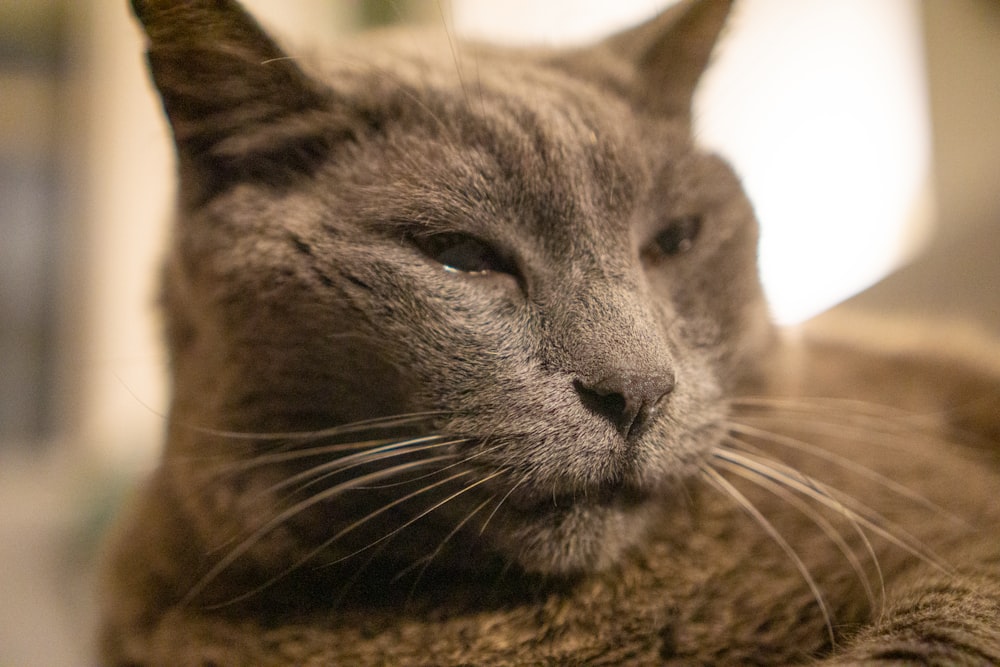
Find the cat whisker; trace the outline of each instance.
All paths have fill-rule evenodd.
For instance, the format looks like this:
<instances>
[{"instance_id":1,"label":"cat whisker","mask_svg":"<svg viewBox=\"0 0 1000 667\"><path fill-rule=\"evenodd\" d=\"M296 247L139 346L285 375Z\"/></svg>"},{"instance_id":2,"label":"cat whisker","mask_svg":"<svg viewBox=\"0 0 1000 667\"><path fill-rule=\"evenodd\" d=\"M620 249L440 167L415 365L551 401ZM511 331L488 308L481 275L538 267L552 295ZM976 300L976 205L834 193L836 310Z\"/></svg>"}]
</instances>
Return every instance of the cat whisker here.
<instances>
[{"instance_id":1,"label":"cat whisker","mask_svg":"<svg viewBox=\"0 0 1000 667\"><path fill-rule=\"evenodd\" d=\"M286 463L302 459L318 457L327 457L345 452L360 451L360 453L380 451L436 440L445 436L423 436L406 440L380 438L382 439L354 441L343 443L298 447L296 449L257 455L248 460L237 462L225 467L221 472L226 473L236 473L248 471L254 468L263 467ZM351 457L343 455L336 460L343 460Z\"/></svg>"},{"instance_id":2,"label":"cat whisker","mask_svg":"<svg viewBox=\"0 0 1000 667\"><path fill-rule=\"evenodd\" d=\"M442 411L423 411L361 420L317 430L278 432L261 432L225 430L190 424L176 423L172 424L197 433L235 440L266 441L292 441L325 439L365 431L395 428L428 421L446 414Z\"/></svg>"},{"instance_id":3,"label":"cat whisker","mask_svg":"<svg viewBox=\"0 0 1000 667\"><path fill-rule=\"evenodd\" d=\"M220 475L293 459L327 455L341 451L370 448L376 443L382 442L387 443L393 440L385 436L316 447L303 447L305 443L334 439L373 431L395 429L425 422L446 413L434 411L391 416L353 422L319 430L288 432L270 432L228 431L196 426L184 426L184 428L254 446L272 442L276 444L269 452L255 453L248 458L219 468ZM229 461L235 458L228 450L211 454L185 455L172 454L166 462L177 465L193 461Z\"/></svg>"},{"instance_id":4,"label":"cat whisker","mask_svg":"<svg viewBox=\"0 0 1000 667\"><path fill-rule=\"evenodd\" d=\"M425 113L435 124L442 132L441 136L449 145L457 150L458 145L452 128L448 126L440 116L406 84L400 81L397 90L401 94L406 97ZM394 76L390 78L398 78Z\"/></svg>"},{"instance_id":5,"label":"cat whisker","mask_svg":"<svg viewBox=\"0 0 1000 667\"><path fill-rule=\"evenodd\" d=\"M823 414L830 412L840 414L844 412L895 421L905 421L916 422L926 417L897 407L879 403L850 398L814 396L810 397L790 396L786 397L760 396L743 396L727 399L727 404L735 408L745 408L765 410L779 409L789 411L821 412Z\"/></svg>"},{"instance_id":6,"label":"cat whisker","mask_svg":"<svg viewBox=\"0 0 1000 667\"><path fill-rule=\"evenodd\" d=\"M331 488L295 504L277 515L257 530L216 565L202 580L205 584L188 594L189 599L201 592L210 580L226 569L264 535L302 511L345 491L363 489L368 481L376 481L401 471L412 469L421 465L429 465L454 458L454 455L446 455L404 464L362 476ZM465 470L438 481L424 486L404 496L394 500L365 515L339 531L306 554L293 565L249 591L218 606L224 606L237 603L259 593L300 567L341 538L390 509L440 486L471 474L473 470ZM326 565L330 566L350 558L390 538L421 518L462 494L497 477L503 471L498 471L466 487L414 517L388 534L357 550ZM466 462L485 452L479 452L463 459L460 463ZM436 475L457 464L432 472Z\"/></svg>"},{"instance_id":7,"label":"cat whisker","mask_svg":"<svg viewBox=\"0 0 1000 667\"><path fill-rule=\"evenodd\" d=\"M465 100L467 106L471 107L467 87L464 78L458 50L456 46L454 37L453 30L449 28L449 22L446 17L444 8L441 2L436 2L438 9L443 24L445 28L445 32L455 67L455 71L459 81Z\"/></svg>"},{"instance_id":8,"label":"cat whisker","mask_svg":"<svg viewBox=\"0 0 1000 667\"><path fill-rule=\"evenodd\" d=\"M361 67L394 84L393 92L403 95L415 107L426 113L428 119L432 121L442 133L440 136L449 146L457 151L461 149L461 142L454 129L445 122L442 116L433 109L417 91L422 90L430 90L434 88L434 82L421 81L419 86L415 88L412 83L408 81L398 73L367 60L342 56L335 59L326 59L329 63L348 64L355 67ZM466 89L462 83L463 91Z\"/></svg>"},{"instance_id":9,"label":"cat whisker","mask_svg":"<svg viewBox=\"0 0 1000 667\"><path fill-rule=\"evenodd\" d=\"M884 539L946 574L951 574L950 568L917 538L862 503L780 462L761 458L726 447L716 447L712 453L714 457L745 469L750 472L769 479L814 500L831 510L867 528Z\"/></svg>"},{"instance_id":10,"label":"cat whisker","mask_svg":"<svg viewBox=\"0 0 1000 667\"><path fill-rule=\"evenodd\" d=\"M297 494L338 474L360 467L398 457L408 456L420 452L467 442L468 438L447 439L441 442L419 446L411 446L416 443L422 443L429 438L420 438L395 445L411 445L406 447L383 447L371 452L375 456L367 457L364 453L328 462L301 472L277 483L255 494L258 498L272 495L289 486L301 482L289 495ZM402 486L410 486L421 481L441 474L486 454L493 450L496 446L486 448L446 465L438 467L427 473L415 476L409 476L401 481L383 484L374 484L354 486L351 491L382 490ZM437 456L426 460L430 462L443 462L449 459L458 459L460 455L456 453ZM232 539L218 545L212 553L230 544ZM356 461L349 465L340 465L348 458Z\"/></svg>"},{"instance_id":11,"label":"cat whisker","mask_svg":"<svg viewBox=\"0 0 1000 667\"><path fill-rule=\"evenodd\" d=\"M863 440L882 447L900 446L908 450L914 439L933 445L990 445L990 440L984 440L982 434L965 430L951 422L957 408L972 406L991 399L987 397L966 401L951 408L919 413L877 403L843 398L772 398L762 397L736 399L728 402L731 408L744 420L791 425L801 430L806 428L817 435L841 437L849 430L855 440Z\"/></svg>"},{"instance_id":12,"label":"cat whisker","mask_svg":"<svg viewBox=\"0 0 1000 667\"><path fill-rule=\"evenodd\" d=\"M479 64L479 58L478 49L473 45L471 49L473 60L475 67L476 85L480 107L480 113L485 116L486 114L486 108L485 97L482 84L482 79Z\"/></svg>"},{"instance_id":13,"label":"cat whisker","mask_svg":"<svg viewBox=\"0 0 1000 667\"><path fill-rule=\"evenodd\" d=\"M829 450L791 436L729 420L722 423L723 426L733 432L792 449L822 459L878 484L896 494L923 506L933 511L959 525L967 526L966 522L932 501L902 484L847 457L833 453ZM735 440L742 445L748 445L742 440Z\"/></svg>"},{"instance_id":14,"label":"cat whisker","mask_svg":"<svg viewBox=\"0 0 1000 667\"><path fill-rule=\"evenodd\" d=\"M721 461L718 465L766 490L797 510L815 524L834 544L848 562L863 588L870 606L873 610L879 606L870 583L859 558L840 532L827 518L784 486L775 482L771 479L748 471L744 468ZM880 589L880 601L885 599L884 580L877 556L871 543L858 523L847 514L841 514L851 525L862 541L864 547L875 567Z\"/></svg>"},{"instance_id":15,"label":"cat whisker","mask_svg":"<svg viewBox=\"0 0 1000 667\"><path fill-rule=\"evenodd\" d=\"M822 435L843 438L848 431L855 440L864 440L882 447L900 445L908 449L915 437L932 444L951 444L950 440L942 436L941 421L946 415L918 414L874 403L844 399L756 399L751 403L741 400L730 402L730 406L741 421L772 423L788 425Z\"/></svg>"},{"instance_id":16,"label":"cat whisker","mask_svg":"<svg viewBox=\"0 0 1000 667\"><path fill-rule=\"evenodd\" d=\"M181 602L182 605L190 604L215 578L231 566L264 536L293 517L314 506L372 481L387 478L439 462L437 456L425 459L404 463L385 469L381 469L346 481L323 490L285 509L260 526L221 559L194 585ZM336 539L393 506L423 491L469 473L465 471L429 486L383 507L350 525L309 554L306 560L325 548ZM268 581L267 587L292 570L287 570L278 577ZM240 600L234 600L225 604L235 603ZM450 455L440 458L451 459ZM264 589L261 587L254 592Z\"/></svg>"},{"instance_id":17,"label":"cat whisker","mask_svg":"<svg viewBox=\"0 0 1000 667\"><path fill-rule=\"evenodd\" d=\"M823 515L813 514L813 510L796 498L780 483L769 477L743 469L735 468L727 462L727 469L760 486L765 487L772 493L780 497L803 513L810 517ZM838 513L841 517L848 521L861 540L875 568L881 594L880 600L885 600L885 584L881 565L869 538L859 523L849 514L849 510L841 505ZM731 435L727 437L731 446L736 445L742 451L755 453L760 461L768 461L770 457L761 450ZM871 590L866 578L859 569L855 567L855 571L867 592ZM849 561L854 557L853 551L844 552ZM872 608L876 607L873 596L867 595ZM838 540L821 526L819 527L836 542ZM830 497L832 501L836 502L836 498Z\"/></svg>"},{"instance_id":18,"label":"cat whisker","mask_svg":"<svg viewBox=\"0 0 1000 667\"><path fill-rule=\"evenodd\" d=\"M306 479L313 475L320 475L296 488L297 493L332 476L348 470L396 457L400 457L428 450L464 444L474 440L471 438L463 437L435 436L447 439L430 444L422 444L425 439L416 439L407 443L411 446L389 449L371 458L358 454L317 466L295 476L301 479ZM418 481L441 473L474 460L497 449L500 445L493 445L474 452L450 464L437 469L429 473L397 482L356 487L356 490L372 490L392 488L403 485L410 485ZM357 458L357 462L351 462L348 466L340 467L335 464L349 458ZM275 486L279 489L287 485L282 482ZM449 456L457 459L461 455L456 453Z\"/></svg>"},{"instance_id":19,"label":"cat whisker","mask_svg":"<svg viewBox=\"0 0 1000 667\"><path fill-rule=\"evenodd\" d=\"M332 601L331 608L335 609L338 608L354 586L361 578L374 561L376 561L386 548L391 544L387 542L377 548L372 550L367 559L350 573L347 580L339 587L339 592Z\"/></svg>"},{"instance_id":20,"label":"cat whisker","mask_svg":"<svg viewBox=\"0 0 1000 667\"><path fill-rule=\"evenodd\" d=\"M392 537L429 514L475 488L489 482L507 472L506 470L499 470L466 486L412 517L408 520L385 535L351 553L340 557L326 565L331 566L353 557ZM387 505L354 523L329 541L327 545L344 533L355 528L381 512L405 500L409 499L445 482L453 480L471 474L471 469L456 474L440 482L431 485Z\"/></svg>"},{"instance_id":21,"label":"cat whisker","mask_svg":"<svg viewBox=\"0 0 1000 667\"><path fill-rule=\"evenodd\" d=\"M822 614L831 645L837 644L831 616L827 603L817 583L802 559L790 544L752 502L715 469L706 463L702 463L699 467L703 478L714 488L732 500L755 520L755 521L790 559L808 586Z\"/></svg>"},{"instance_id":22,"label":"cat whisker","mask_svg":"<svg viewBox=\"0 0 1000 667\"><path fill-rule=\"evenodd\" d=\"M482 449L455 462L442 467L436 471L408 479L404 481L359 487L359 490L377 490L391 488L411 484L417 481L439 474L455 467L463 465L489 453L500 446L496 445ZM466 442L470 439L464 439L456 442ZM457 459L458 454L454 455Z\"/></svg>"},{"instance_id":23,"label":"cat whisker","mask_svg":"<svg viewBox=\"0 0 1000 667\"><path fill-rule=\"evenodd\" d=\"M993 391L933 410L917 412L881 403L850 398L813 396L793 397L748 396L735 398L728 401L731 406L764 409L775 407L787 410L800 410L819 409L836 414L844 413L864 416L904 424L932 432L940 426L941 420L945 420L957 410L993 404L1000 395L1000 391Z\"/></svg>"},{"instance_id":24,"label":"cat whisker","mask_svg":"<svg viewBox=\"0 0 1000 667\"><path fill-rule=\"evenodd\" d=\"M391 581L395 582L404 577L416 567L422 565L410 590L408 598L412 598L426 570L437 556L442 552L449 541L475 516L485 507L495 499L497 494L493 494L469 512L465 516L440 542L433 552L419 559L396 574Z\"/></svg>"},{"instance_id":25,"label":"cat whisker","mask_svg":"<svg viewBox=\"0 0 1000 667\"><path fill-rule=\"evenodd\" d=\"M448 446L466 441L463 439L451 439L431 444L413 445L425 442L430 438L419 438L409 441L396 442L372 450L326 462L300 472L258 491L254 495L255 499L266 498L275 494L288 487L298 484L285 498L289 498L336 475L361 467L430 450ZM431 477L462 463L468 458L434 470L428 473L389 484L357 486L351 488L356 491L389 488L394 486L411 485L423 479ZM446 454L424 460L434 463L458 458L460 454ZM232 542L228 540L216 546L210 553L218 551Z\"/></svg>"},{"instance_id":26,"label":"cat whisker","mask_svg":"<svg viewBox=\"0 0 1000 667\"><path fill-rule=\"evenodd\" d=\"M501 507L514 492L523 484L528 480L522 477L517 483L515 483L499 501L486 519L480 527L479 531L479 535L483 535L489 523L490 523Z\"/></svg>"},{"instance_id":27,"label":"cat whisker","mask_svg":"<svg viewBox=\"0 0 1000 667\"><path fill-rule=\"evenodd\" d=\"M468 475L472 471L462 471L445 479L423 487L413 492L384 505L352 523L318 545L300 558L293 564L250 590L226 602L225 605L235 604L254 596L301 567L325 550L339 539L390 509L442 485ZM387 540L426 514L426 512L411 520L384 536L342 557L335 559L325 565L329 567L354 557L363 552Z\"/></svg>"},{"instance_id":28,"label":"cat whisker","mask_svg":"<svg viewBox=\"0 0 1000 667\"><path fill-rule=\"evenodd\" d=\"M265 498L296 484L300 485L289 494L300 493L311 486L319 484L335 475L377 462L451 445L463 441L453 439L431 444L422 444L438 436L433 436L404 441L392 441L385 445L351 455L342 457L311 467L257 491L253 494L256 499ZM243 471L243 466L235 464L230 467L229 474L236 474ZM213 553L229 544L232 540L226 540L212 549ZM315 449L326 450L322 453L336 453L336 448L321 447ZM435 457L434 461L444 460L449 457L455 458L458 454ZM269 460L273 463L286 462L281 458ZM407 480L399 483L411 483L416 480ZM319 455L318 451L312 455ZM228 473L222 472L220 476Z\"/></svg>"},{"instance_id":29,"label":"cat whisker","mask_svg":"<svg viewBox=\"0 0 1000 667\"><path fill-rule=\"evenodd\" d=\"M801 430L807 429L816 434L843 438L850 432L855 440L863 440L885 448L908 449L914 440L932 443L949 443L940 433L940 428L906 421L873 416L823 411L814 412L802 410L793 411L762 413L739 413L740 419L745 422L762 422L768 424L790 425Z\"/></svg>"},{"instance_id":30,"label":"cat whisker","mask_svg":"<svg viewBox=\"0 0 1000 667\"><path fill-rule=\"evenodd\" d=\"M305 554L293 564L250 590L223 603L209 606L206 609L214 609L239 603L256 595L270 587L280 580L301 567L342 537L390 509L442 485L468 475L474 471L466 470L424 487L384 505L352 523ZM417 521L451 501L476 487L488 482L500 475L504 471L498 471L490 475L464 487L416 515L390 532L362 547L325 564L327 568L356 556L390 539ZM227 557L225 566L213 568L219 570L212 576L216 576L236 559ZM268 524L278 525L282 522L273 521ZM188 597L192 597L201 591L190 593Z\"/></svg>"},{"instance_id":31,"label":"cat whisker","mask_svg":"<svg viewBox=\"0 0 1000 667\"><path fill-rule=\"evenodd\" d=\"M319 464L285 479L264 490L262 494L271 494L299 483L302 484L295 491L301 491L341 473L389 459L441 448L445 448L468 441L466 438L448 439L427 443L437 436L387 444L371 450L339 458ZM445 458L456 458L458 453L435 457L435 461ZM370 486L356 488L371 488Z\"/></svg>"}]
</instances>

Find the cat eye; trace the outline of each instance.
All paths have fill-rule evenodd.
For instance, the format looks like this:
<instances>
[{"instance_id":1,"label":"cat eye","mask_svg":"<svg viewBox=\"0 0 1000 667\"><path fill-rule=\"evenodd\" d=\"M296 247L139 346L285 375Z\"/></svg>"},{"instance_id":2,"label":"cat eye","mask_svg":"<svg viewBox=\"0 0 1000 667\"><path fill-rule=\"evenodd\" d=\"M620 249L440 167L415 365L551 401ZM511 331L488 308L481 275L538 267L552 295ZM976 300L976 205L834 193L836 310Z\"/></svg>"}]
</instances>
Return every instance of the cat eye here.
<instances>
[{"instance_id":1,"label":"cat eye","mask_svg":"<svg viewBox=\"0 0 1000 667\"><path fill-rule=\"evenodd\" d=\"M460 233L443 233L428 235L414 235L413 243L427 256L443 266L447 271L471 274L502 273L516 275L516 268L501 252L488 243L472 236Z\"/></svg>"},{"instance_id":2,"label":"cat eye","mask_svg":"<svg viewBox=\"0 0 1000 667\"><path fill-rule=\"evenodd\" d=\"M667 227L658 233L654 238L657 249L665 256L674 256L690 250L701 229L701 215L687 215L674 218L668 223Z\"/></svg>"}]
</instances>

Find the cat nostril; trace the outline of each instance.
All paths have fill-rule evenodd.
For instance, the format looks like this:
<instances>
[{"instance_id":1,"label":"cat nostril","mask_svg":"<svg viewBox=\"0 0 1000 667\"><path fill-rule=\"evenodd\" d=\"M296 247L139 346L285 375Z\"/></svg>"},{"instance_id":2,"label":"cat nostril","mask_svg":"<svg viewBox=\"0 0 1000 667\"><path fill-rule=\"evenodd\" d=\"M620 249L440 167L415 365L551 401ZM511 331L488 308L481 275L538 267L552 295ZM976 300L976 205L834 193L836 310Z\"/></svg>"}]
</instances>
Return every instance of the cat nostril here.
<instances>
[{"instance_id":1,"label":"cat nostril","mask_svg":"<svg viewBox=\"0 0 1000 667\"><path fill-rule=\"evenodd\" d=\"M673 391L675 384L675 377L672 371L667 370L654 374L643 374L620 372L607 375L594 382L578 380L574 383L584 405L593 411L609 419L627 440L634 440L646 431L664 397Z\"/></svg>"}]
</instances>

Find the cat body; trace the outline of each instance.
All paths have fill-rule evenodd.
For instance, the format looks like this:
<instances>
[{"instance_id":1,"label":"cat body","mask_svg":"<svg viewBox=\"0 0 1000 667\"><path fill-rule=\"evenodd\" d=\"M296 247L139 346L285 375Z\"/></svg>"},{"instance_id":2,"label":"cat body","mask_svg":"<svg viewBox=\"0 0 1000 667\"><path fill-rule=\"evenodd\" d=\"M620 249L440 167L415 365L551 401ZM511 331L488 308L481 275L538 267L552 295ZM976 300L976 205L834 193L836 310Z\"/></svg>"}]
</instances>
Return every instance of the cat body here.
<instances>
[{"instance_id":1,"label":"cat body","mask_svg":"<svg viewBox=\"0 0 1000 667\"><path fill-rule=\"evenodd\" d=\"M102 650L107 664L600 664L853 662L875 660L1000 661L1000 564L996 411L1000 371L976 357L953 359L816 335L792 338L771 328L756 273L756 221L731 169L691 141L689 102L730 8L718 0L681 3L650 22L589 48L566 51L515 51L401 33L372 37L311 65L289 57L232 1L133 2L148 36L150 66L174 133L180 174L179 213L162 292L175 388L163 461L123 522L110 553Z\"/></svg>"}]
</instances>

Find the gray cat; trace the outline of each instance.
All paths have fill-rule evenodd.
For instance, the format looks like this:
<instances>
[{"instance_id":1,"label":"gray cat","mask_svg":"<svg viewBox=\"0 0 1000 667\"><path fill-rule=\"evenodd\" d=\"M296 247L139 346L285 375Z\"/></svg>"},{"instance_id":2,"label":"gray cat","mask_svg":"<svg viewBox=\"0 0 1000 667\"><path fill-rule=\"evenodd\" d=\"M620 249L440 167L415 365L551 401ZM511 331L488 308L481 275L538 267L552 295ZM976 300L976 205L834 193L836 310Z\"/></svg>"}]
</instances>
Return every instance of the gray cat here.
<instances>
[{"instance_id":1,"label":"gray cat","mask_svg":"<svg viewBox=\"0 0 1000 667\"><path fill-rule=\"evenodd\" d=\"M107 665L360 665L1000 663L1000 417L1000 373L995 350L948 357L936 345L832 334L837 322L791 341L771 326L756 273L757 222L730 168L692 145L690 100L730 8L721 0L684 1L646 24L585 49L529 52L434 41L412 32L373 36L311 64L286 55L232 0L134 0L134 10L149 36L149 64L175 136L180 177L179 213L165 270L163 298L174 386L165 454L110 547L101 648Z\"/></svg>"}]
</instances>

